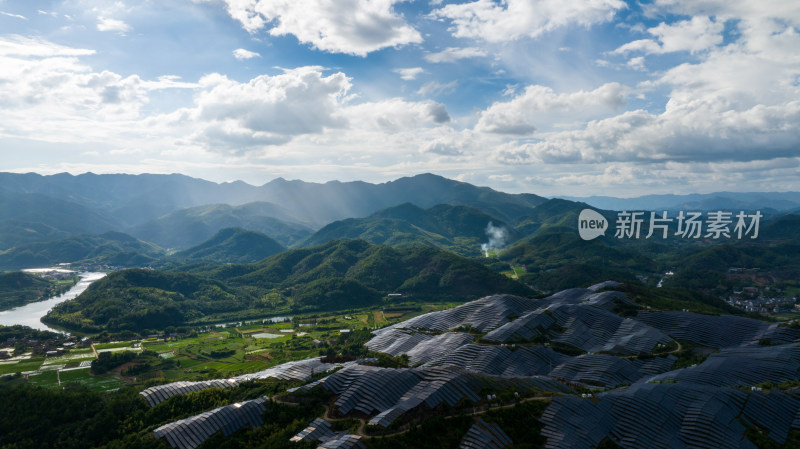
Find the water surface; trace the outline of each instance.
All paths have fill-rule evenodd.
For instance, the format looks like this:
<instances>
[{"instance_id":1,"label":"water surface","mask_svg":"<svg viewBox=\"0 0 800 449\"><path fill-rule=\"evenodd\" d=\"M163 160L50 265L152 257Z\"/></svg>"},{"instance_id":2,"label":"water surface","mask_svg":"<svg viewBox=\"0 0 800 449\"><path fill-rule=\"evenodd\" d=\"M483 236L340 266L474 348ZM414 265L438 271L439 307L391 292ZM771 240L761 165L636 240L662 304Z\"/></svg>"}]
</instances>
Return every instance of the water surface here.
<instances>
[{"instance_id":1,"label":"water surface","mask_svg":"<svg viewBox=\"0 0 800 449\"><path fill-rule=\"evenodd\" d=\"M92 283L106 276L106 273L98 272L83 272L77 274L80 278L79 282L66 292L58 296L43 301L32 303L12 309L4 311L0 311L0 325L9 326L18 324L41 330L49 330L59 332L64 332L50 327L40 321L43 316L56 305L62 302L75 298L88 288Z\"/></svg>"}]
</instances>

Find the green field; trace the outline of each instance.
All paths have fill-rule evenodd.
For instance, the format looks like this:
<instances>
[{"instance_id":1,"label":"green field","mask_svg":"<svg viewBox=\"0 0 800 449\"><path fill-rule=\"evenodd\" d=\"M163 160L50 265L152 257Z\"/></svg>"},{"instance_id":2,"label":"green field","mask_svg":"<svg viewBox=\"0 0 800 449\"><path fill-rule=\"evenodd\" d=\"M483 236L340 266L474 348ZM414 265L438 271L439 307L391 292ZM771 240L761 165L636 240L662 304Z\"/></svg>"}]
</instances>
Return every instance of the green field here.
<instances>
[{"instance_id":1,"label":"green field","mask_svg":"<svg viewBox=\"0 0 800 449\"><path fill-rule=\"evenodd\" d=\"M313 341L329 342L338 339L342 329L373 329L404 320L423 313L453 307L457 303L423 304L400 303L389 306L350 311L346 313L324 313L294 317L292 322L270 323L250 323L239 327L209 328L176 337L149 338L128 341L98 342L94 344L96 351L117 353L129 351L147 355L100 375L92 375L89 368L71 369L80 367L81 362L96 359L91 348L73 348L61 356L46 358L38 356L15 362L0 362L0 374L32 372L27 381L34 385L57 388L59 379L62 387L71 384L79 384L95 391L113 390L127 384L161 383L179 380L196 380L227 377L260 371L278 364L320 355L326 350ZM138 371L130 373L124 370L142 363L150 364ZM274 334L277 338L257 338L253 336L262 333Z\"/></svg>"}]
</instances>

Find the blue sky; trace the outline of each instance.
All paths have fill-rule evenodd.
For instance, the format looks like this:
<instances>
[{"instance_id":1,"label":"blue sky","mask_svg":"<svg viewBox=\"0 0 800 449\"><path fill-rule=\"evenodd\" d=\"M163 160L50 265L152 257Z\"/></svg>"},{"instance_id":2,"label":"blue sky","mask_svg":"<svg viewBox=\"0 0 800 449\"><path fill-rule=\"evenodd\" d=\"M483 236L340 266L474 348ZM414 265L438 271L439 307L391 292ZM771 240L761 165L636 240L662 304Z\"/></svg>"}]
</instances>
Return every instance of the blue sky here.
<instances>
[{"instance_id":1,"label":"blue sky","mask_svg":"<svg viewBox=\"0 0 800 449\"><path fill-rule=\"evenodd\" d=\"M277 177L321 182L334 179L382 182L426 171L506 191L558 195L617 195L727 191L800 190L800 30L800 2L788 0L655 0L644 2L613 0L471 0L461 1L331 0L0 1L0 170L17 172L180 173L220 182L240 179L258 185Z\"/></svg>"}]
</instances>

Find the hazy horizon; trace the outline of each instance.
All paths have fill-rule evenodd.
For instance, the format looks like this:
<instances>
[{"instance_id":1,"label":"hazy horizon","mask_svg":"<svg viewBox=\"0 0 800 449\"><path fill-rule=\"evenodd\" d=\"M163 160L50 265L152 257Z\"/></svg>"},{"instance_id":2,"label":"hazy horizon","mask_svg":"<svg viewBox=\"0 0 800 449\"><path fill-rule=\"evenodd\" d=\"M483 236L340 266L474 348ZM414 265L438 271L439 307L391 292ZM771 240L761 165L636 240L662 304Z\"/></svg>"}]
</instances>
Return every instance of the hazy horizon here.
<instances>
[{"instance_id":1,"label":"hazy horizon","mask_svg":"<svg viewBox=\"0 0 800 449\"><path fill-rule=\"evenodd\" d=\"M7 171L3 173L24 174L34 174L42 176L53 176L66 174L76 177L84 175L128 175L132 176L147 175L180 175L220 185L227 184L243 183L253 187L262 187L274 181L283 180L289 182L297 181L306 183L322 185L329 183L365 182L374 185L390 183L403 178L411 178L422 175L430 174L457 181L456 179L430 172L423 172L405 175L383 181L373 182L358 179L348 180L332 179L320 181L312 181L299 178L275 177L256 184L239 179L218 181L176 172L168 173L97 173L91 172L75 173L63 172L50 174L33 172L15 172ZM468 183L480 187L488 187L499 192L515 194L524 193L537 195L549 198L568 198L582 199L599 198L634 199L649 196L684 196L735 193L745 194L754 193L800 193L800 190L719 190L704 192L697 191L685 193L663 192L654 192L638 195L608 195L599 193L583 195L569 195L561 194L545 195L532 191L504 189L475 183Z\"/></svg>"}]
</instances>

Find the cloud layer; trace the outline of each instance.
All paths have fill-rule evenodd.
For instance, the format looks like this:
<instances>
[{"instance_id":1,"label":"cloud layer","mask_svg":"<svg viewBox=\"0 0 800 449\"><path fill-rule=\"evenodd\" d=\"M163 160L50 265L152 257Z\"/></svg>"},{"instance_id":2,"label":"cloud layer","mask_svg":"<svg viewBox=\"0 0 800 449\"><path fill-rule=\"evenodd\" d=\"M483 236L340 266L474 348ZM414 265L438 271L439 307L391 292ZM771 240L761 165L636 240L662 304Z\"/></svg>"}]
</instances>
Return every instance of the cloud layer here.
<instances>
[{"instance_id":1,"label":"cloud layer","mask_svg":"<svg viewBox=\"0 0 800 449\"><path fill-rule=\"evenodd\" d=\"M6 170L180 171L216 179L245 178L253 182L276 176L322 180L361 178L378 182L426 170L502 189L554 194L584 194L602 185L608 192L755 189L799 190L797 136L800 114L800 3L782 1L658 0L642 5L613 0L482 0L423 2L392 0L235 0L142 4L118 0L63 0L42 12L19 0L6 0L0 20L0 88L0 145L22 149L1 161Z\"/></svg>"}]
</instances>

